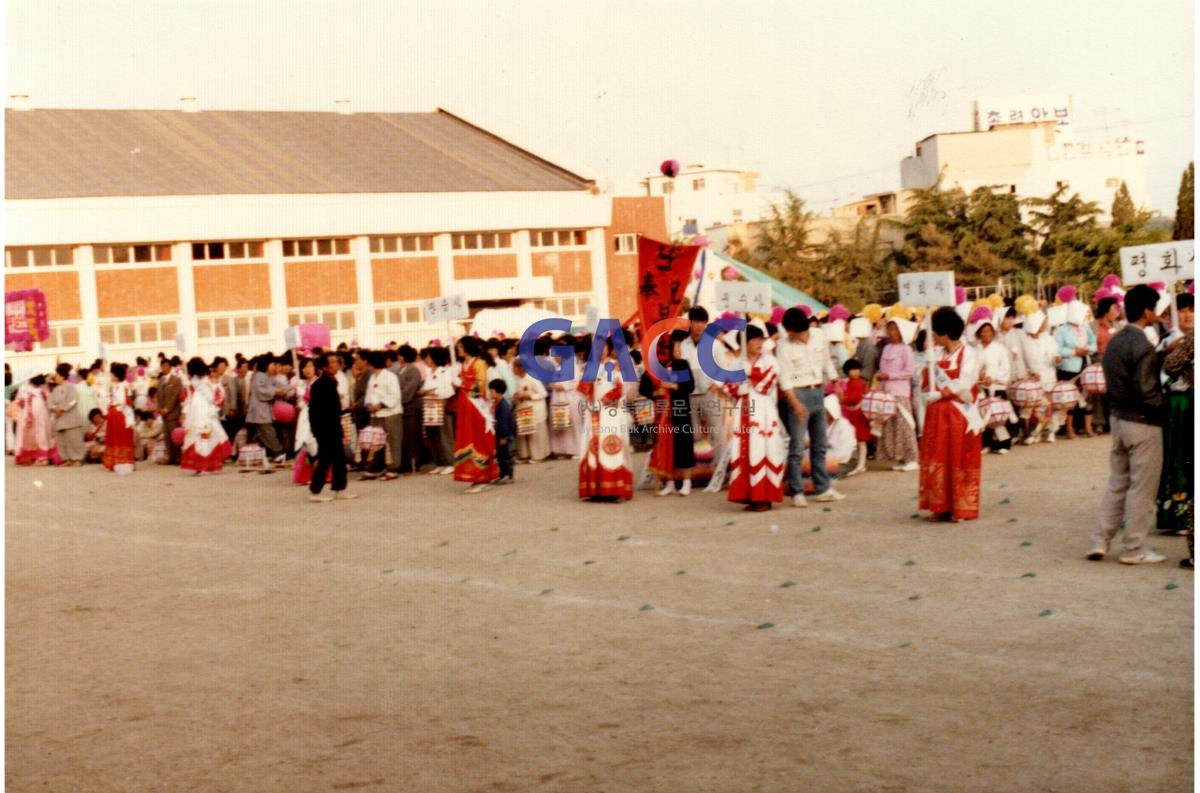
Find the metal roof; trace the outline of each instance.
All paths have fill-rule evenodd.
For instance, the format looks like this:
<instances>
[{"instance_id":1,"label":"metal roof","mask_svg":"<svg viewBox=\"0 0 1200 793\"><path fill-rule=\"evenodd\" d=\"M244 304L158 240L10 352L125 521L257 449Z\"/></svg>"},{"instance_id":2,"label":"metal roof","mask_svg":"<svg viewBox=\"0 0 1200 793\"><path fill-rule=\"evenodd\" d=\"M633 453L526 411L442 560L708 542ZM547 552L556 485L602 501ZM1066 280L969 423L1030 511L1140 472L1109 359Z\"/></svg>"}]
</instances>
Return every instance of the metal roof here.
<instances>
[{"instance_id":1,"label":"metal roof","mask_svg":"<svg viewBox=\"0 0 1200 793\"><path fill-rule=\"evenodd\" d=\"M544 160L441 109L432 113L377 113L57 109L6 110L5 189L9 200L111 196L389 193L589 190L593 182Z\"/></svg>"}]
</instances>

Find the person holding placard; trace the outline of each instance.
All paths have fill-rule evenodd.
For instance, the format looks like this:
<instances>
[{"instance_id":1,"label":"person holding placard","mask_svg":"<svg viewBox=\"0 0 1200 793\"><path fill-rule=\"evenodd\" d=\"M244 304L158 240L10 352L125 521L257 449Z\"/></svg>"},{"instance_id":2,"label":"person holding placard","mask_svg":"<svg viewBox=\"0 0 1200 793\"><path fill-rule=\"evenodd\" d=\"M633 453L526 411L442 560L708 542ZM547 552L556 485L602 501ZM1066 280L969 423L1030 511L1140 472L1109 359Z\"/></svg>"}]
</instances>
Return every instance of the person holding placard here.
<instances>
[{"instance_id":1,"label":"person holding placard","mask_svg":"<svg viewBox=\"0 0 1200 793\"><path fill-rule=\"evenodd\" d=\"M931 322L934 346L929 353L934 361L932 381L929 367L922 371L922 388L926 405L925 425L920 445L919 509L932 512L931 521L973 520L979 517L980 500L983 421L975 407L978 391L979 364L976 352L962 341L966 323L953 308L942 307L933 314Z\"/></svg>"}]
</instances>

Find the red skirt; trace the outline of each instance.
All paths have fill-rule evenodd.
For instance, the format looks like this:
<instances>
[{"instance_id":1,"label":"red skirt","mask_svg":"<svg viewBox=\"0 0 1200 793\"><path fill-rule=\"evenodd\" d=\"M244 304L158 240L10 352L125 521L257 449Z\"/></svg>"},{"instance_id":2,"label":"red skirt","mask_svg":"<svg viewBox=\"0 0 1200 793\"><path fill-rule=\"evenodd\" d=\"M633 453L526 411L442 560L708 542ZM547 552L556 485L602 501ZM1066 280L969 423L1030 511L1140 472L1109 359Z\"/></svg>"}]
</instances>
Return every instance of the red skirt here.
<instances>
[{"instance_id":1,"label":"red skirt","mask_svg":"<svg viewBox=\"0 0 1200 793\"><path fill-rule=\"evenodd\" d=\"M579 497L583 499L607 497L628 501L634 498L633 473L630 467L624 463L625 443L622 437L615 433L601 433L601 420L598 412L589 411L587 420L592 422L592 431L587 448L583 450L579 468Z\"/></svg>"},{"instance_id":2,"label":"red skirt","mask_svg":"<svg viewBox=\"0 0 1200 793\"><path fill-rule=\"evenodd\" d=\"M495 457L496 443L494 432L488 430L485 417L465 393L460 392L456 411L455 442L455 464L454 477L455 481L485 484L495 481L499 475L498 468Z\"/></svg>"},{"instance_id":3,"label":"red skirt","mask_svg":"<svg viewBox=\"0 0 1200 793\"><path fill-rule=\"evenodd\" d=\"M294 485L309 485L311 482L315 467L313 462L305 451L300 451L297 455L293 464L292 479ZM325 484L331 484L333 475L333 469L331 465L328 469Z\"/></svg>"},{"instance_id":4,"label":"red skirt","mask_svg":"<svg viewBox=\"0 0 1200 793\"><path fill-rule=\"evenodd\" d=\"M871 438L871 432L870 425L863 412L860 408L848 408L843 406L842 410L844 416L851 424L855 429L856 441L861 442L868 442Z\"/></svg>"},{"instance_id":5,"label":"red skirt","mask_svg":"<svg viewBox=\"0 0 1200 793\"><path fill-rule=\"evenodd\" d=\"M927 406L925 417L925 427L920 442L919 508L938 515L949 514L954 520L970 520L979 518L981 477L982 435L967 432L967 420L952 401L942 400Z\"/></svg>"},{"instance_id":6,"label":"red skirt","mask_svg":"<svg viewBox=\"0 0 1200 793\"><path fill-rule=\"evenodd\" d=\"M198 453L194 445L183 448L181 459L181 469L200 472L212 472L222 470L224 461L232 454L232 444L227 440L216 446L208 456L204 456Z\"/></svg>"},{"instance_id":7,"label":"red skirt","mask_svg":"<svg viewBox=\"0 0 1200 793\"><path fill-rule=\"evenodd\" d=\"M105 448L102 459L103 466L110 471L120 464L134 464L135 460L134 447L134 429L126 424L124 412L115 407L110 407L106 419Z\"/></svg>"}]
</instances>

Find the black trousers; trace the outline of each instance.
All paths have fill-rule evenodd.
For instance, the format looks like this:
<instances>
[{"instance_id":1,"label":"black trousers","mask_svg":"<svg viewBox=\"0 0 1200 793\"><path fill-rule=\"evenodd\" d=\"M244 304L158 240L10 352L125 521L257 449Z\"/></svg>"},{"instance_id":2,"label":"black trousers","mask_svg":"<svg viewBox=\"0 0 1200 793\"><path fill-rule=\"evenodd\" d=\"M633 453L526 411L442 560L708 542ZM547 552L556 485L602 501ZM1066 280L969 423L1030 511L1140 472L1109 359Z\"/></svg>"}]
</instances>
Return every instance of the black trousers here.
<instances>
[{"instance_id":1,"label":"black trousers","mask_svg":"<svg viewBox=\"0 0 1200 793\"><path fill-rule=\"evenodd\" d=\"M318 453L310 485L310 492L315 495L320 493L325 483L326 478L331 467L333 471L331 490L336 493L345 490L347 485L347 464L340 431L338 435L325 438L317 438Z\"/></svg>"}]
</instances>

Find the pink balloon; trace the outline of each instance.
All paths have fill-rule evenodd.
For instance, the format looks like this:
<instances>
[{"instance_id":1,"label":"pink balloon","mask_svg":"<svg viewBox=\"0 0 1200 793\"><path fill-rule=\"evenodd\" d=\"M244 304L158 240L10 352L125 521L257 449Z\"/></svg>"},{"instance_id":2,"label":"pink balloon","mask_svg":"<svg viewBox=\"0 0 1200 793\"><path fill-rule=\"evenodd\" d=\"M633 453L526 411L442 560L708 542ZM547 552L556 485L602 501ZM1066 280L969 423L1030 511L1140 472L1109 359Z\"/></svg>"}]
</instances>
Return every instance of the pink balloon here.
<instances>
[{"instance_id":1,"label":"pink balloon","mask_svg":"<svg viewBox=\"0 0 1200 793\"><path fill-rule=\"evenodd\" d=\"M669 178L673 178L680 172L680 164L678 160L673 159L669 159L662 162L660 166L661 173Z\"/></svg>"},{"instance_id":2,"label":"pink balloon","mask_svg":"<svg viewBox=\"0 0 1200 793\"><path fill-rule=\"evenodd\" d=\"M722 272L723 278L726 280L736 280L739 276L738 270L731 266L727 266Z\"/></svg>"},{"instance_id":3,"label":"pink balloon","mask_svg":"<svg viewBox=\"0 0 1200 793\"><path fill-rule=\"evenodd\" d=\"M172 443L176 446L182 446L185 439L186 433L185 429L182 427L176 427L172 432L171 437Z\"/></svg>"},{"instance_id":4,"label":"pink balloon","mask_svg":"<svg viewBox=\"0 0 1200 793\"><path fill-rule=\"evenodd\" d=\"M272 411L274 420L282 423L292 423L296 418L296 409L291 403L284 401L275 401L272 406Z\"/></svg>"}]
</instances>

